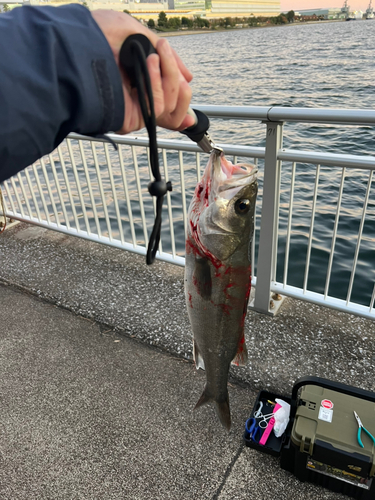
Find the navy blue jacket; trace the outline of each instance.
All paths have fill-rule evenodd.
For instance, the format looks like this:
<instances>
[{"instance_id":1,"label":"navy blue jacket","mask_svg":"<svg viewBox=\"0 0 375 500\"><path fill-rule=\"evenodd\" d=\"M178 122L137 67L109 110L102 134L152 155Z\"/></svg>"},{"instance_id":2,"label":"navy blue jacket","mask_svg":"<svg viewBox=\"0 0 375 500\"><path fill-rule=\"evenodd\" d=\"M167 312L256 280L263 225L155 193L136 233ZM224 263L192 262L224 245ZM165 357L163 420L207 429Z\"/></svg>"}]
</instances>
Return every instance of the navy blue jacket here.
<instances>
[{"instance_id":1,"label":"navy blue jacket","mask_svg":"<svg viewBox=\"0 0 375 500\"><path fill-rule=\"evenodd\" d=\"M52 150L71 132L93 135L119 130L122 126L124 115L124 101L120 73L107 40L87 9L79 4L60 7L21 7L0 16L0 182L10 177Z\"/></svg>"}]
</instances>

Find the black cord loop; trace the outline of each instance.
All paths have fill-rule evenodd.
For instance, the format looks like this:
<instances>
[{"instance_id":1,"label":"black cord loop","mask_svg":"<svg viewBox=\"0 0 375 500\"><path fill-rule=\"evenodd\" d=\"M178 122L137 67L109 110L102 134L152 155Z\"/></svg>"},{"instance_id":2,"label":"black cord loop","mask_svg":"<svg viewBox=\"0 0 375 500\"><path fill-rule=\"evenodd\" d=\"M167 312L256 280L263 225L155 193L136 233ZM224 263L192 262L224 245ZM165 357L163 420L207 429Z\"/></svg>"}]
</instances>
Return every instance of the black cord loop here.
<instances>
[{"instance_id":1,"label":"black cord loop","mask_svg":"<svg viewBox=\"0 0 375 500\"><path fill-rule=\"evenodd\" d=\"M129 44L133 65L133 72L132 79L137 90L141 110L144 122L149 136L150 162L151 170L155 180L148 184L148 190L151 195L157 197L156 206L156 214L153 228L148 245L146 259L146 263L149 265L153 263L159 246L161 232L162 214L162 208L164 196L168 191L172 191L172 184L161 179L157 145L156 126L156 122L153 97L151 83L146 62L146 55L141 43L137 40L131 40Z\"/></svg>"}]
</instances>

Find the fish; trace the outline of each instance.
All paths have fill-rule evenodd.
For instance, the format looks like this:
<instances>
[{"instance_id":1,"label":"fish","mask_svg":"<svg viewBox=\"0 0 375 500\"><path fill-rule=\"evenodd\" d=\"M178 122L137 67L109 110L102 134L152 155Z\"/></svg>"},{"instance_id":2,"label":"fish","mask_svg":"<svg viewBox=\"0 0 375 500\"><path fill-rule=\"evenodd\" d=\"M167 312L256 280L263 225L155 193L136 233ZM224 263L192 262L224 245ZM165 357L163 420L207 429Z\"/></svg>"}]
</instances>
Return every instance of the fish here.
<instances>
[{"instance_id":1,"label":"fish","mask_svg":"<svg viewBox=\"0 0 375 500\"><path fill-rule=\"evenodd\" d=\"M214 150L211 154L201 180L196 186L188 211L184 284L187 309L193 335L193 352L196 368L206 370L206 383L202 394L194 409L212 401L221 424L229 431L231 426L231 418L227 385L229 369L232 363L238 366L246 365L248 356L244 335L244 325L251 288L251 243L254 231L254 219L257 190L257 169L254 165L244 164L234 165L224 157L224 153Z\"/></svg>"}]
</instances>

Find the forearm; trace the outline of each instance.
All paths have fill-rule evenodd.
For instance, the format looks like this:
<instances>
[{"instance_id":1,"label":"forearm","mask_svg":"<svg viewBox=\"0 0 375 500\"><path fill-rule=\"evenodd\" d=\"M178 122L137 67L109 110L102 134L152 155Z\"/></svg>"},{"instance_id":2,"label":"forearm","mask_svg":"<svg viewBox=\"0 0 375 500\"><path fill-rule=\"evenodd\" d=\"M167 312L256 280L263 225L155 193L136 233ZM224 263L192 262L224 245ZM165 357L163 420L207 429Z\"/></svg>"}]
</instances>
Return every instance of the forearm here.
<instances>
[{"instance_id":1,"label":"forearm","mask_svg":"<svg viewBox=\"0 0 375 500\"><path fill-rule=\"evenodd\" d=\"M98 134L121 129L124 117L124 101L121 77L109 44L88 10L77 4L64 7L22 7L0 16L0 44L2 55L0 62L1 85L0 92L0 182L19 171L56 147L70 131L86 134Z\"/></svg>"}]
</instances>

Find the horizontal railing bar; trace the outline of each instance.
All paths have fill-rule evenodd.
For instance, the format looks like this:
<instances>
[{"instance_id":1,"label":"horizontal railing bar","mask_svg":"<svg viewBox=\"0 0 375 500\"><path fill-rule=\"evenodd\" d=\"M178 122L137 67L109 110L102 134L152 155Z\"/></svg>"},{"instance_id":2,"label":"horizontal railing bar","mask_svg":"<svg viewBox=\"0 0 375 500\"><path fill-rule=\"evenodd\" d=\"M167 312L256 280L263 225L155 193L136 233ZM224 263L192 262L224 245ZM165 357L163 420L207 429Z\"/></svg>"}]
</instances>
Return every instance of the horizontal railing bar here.
<instances>
[{"instance_id":1,"label":"horizontal railing bar","mask_svg":"<svg viewBox=\"0 0 375 500\"><path fill-rule=\"evenodd\" d=\"M330 166L344 166L350 168L362 168L371 170L375 170L375 156L362 156L317 152L283 149L278 151L278 159L284 161L289 161L299 163L303 163L320 164ZM265 148L261 147L235 146L221 143L217 145L222 147L227 155L231 154L245 157L264 158L265 154ZM175 140L158 139L158 146L163 149L172 149L176 151L198 152L202 152L198 146L191 142ZM120 136L116 134L108 134L108 137L116 143L133 146L148 147L149 142L147 137L127 136ZM86 140L98 142L106 142L105 139L89 137L84 136L74 133L68 135L69 139Z\"/></svg>"},{"instance_id":2,"label":"horizontal railing bar","mask_svg":"<svg viewBox=\"0 0 375 500\"><path fill-rule=\"evenodd\" d=\"M337 166L351 168L360 168L364 169L375 170L375 156L359 156L351 155L304 151L281 149L278 153L278 160L301 163L320 164L328 166Z\"/></svg>"},{"instance_id":3,"label":"horizontal railing bar","mask_svg":"<svg viewBox=\"0 0 375 500\"><path fill-rule=\"evenodd\" d=\"M226 119L258 120L267 121L285 121L338 124L355 125L366 125L375 126L375 110L315 108L309 108L261 106L227 106L205 105L192 105L192 107L205 113L210 117Z\"/></svg>"},{"instance_id":4,"label":"horizontal railing bar","mask_svg":"<svg viewBox=\"0 0 375 500\"><path fill-rule=\"evenodd\" d=\"M322 306L328 307L346 313L353 314L372 319L375 319L375 311L371 312L369 310L369 306L365 306L351 302L349 302L347 306L346 300L339 299L329 296L328 295L325 299L323 294L315 293L317 292L307 291L302 295L301 290L302 289L288 285L284 286L282 283L272 282L271 287L272 292L288 296L295 299L307 301Z\"/></svg>"},{"instance_id":5,"label":"horizontal railing bar","mask_svg":"<svg viewBox=\"0 0 375 500\"><path fill-rule=\"evenodd\" d=\"M222 143L217 143L217 145L223 148L226 154L257 158L264 158L265 154L265 148L263 147L236 146ZM159 148L198 153L204 153L195 143L186 141L162 139L158 138L157 142ZM132 146L147 147L149 146L149 139L145 136L135 136L127 135L123 136L115 134L107 134L107 137L117 144L120 144ZM109 142L102 138L90 137L74 133L70 133L68 137L69 139L80 140L85 140L93 142Z\"/></svg>"}]
</instances>

